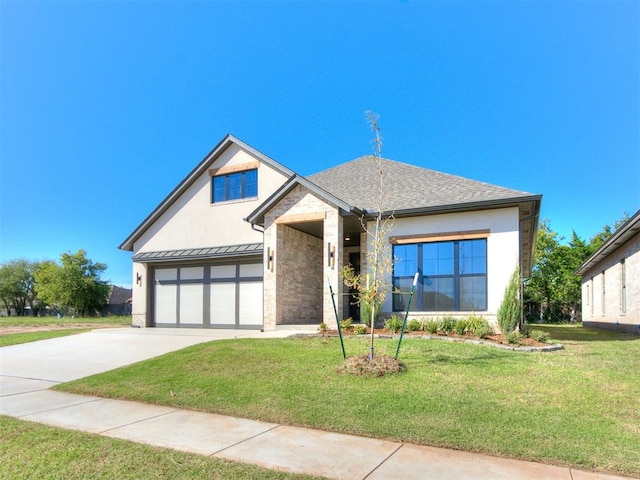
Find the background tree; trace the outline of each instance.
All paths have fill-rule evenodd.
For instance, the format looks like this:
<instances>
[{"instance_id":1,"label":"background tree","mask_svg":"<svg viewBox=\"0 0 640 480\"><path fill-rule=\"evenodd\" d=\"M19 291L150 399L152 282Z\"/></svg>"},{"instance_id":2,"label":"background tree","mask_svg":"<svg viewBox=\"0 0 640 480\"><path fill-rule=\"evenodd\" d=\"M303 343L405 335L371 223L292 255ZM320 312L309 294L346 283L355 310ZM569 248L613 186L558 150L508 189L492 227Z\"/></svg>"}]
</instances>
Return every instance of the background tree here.
<instances>
[{"instance_id":1,"label":"background tree","mask_svg":"<svg viewBox=\"0 0 640 480\"><path fill-rule=\"evenodd\" d=\"M531 303L538 305L540 309L540 320L549 320L550 307L552 302L556 275L555 254L559 245L558 234L550 229L549 220L545 219L539 225L534 256L534 264L532 268L530 277L527 280L525 286L525 301Z\"/></svg>"},{"instance_id":2,"label":"background tree","mask_svg":"<svg viewBox=\"0 0 640 480\"><path fill-rule=\"evenodd\" d=\"M532 321L540 320L546 322L577 321L581 306L581 279L573 273L591 255L623 224L628 220L628 216L625 212L622 218L614 222L613 226L606 225L587 242L583 241L573 230L571 238L565 245L560 242L564 239L551 229L548 219L541 221L537 234L537 240L534 258L534 263L530 277L526 280L524 294L530 312L528 319ZM535 316L530 313L535 312Z\"/></svg>"},{"instance_id":3,"label":"background tree","mask_svg":"<svg viewBox=\"0 0 640 480\"><path fill-rule=\"evenodd\" d=\"M37 315L36 292L34 287L35 283L35 271L39 268L39 263L20 258L6 262L0 266L0 297L7 311L7 315L11 315L12 307L18 317L25 315L27 304L31 309L32 315Z\"/></svg>"},{"instance_id":4,"label":"background tree","mask_svg":"<svg viewBox=\"0 0 640 480\"><path fill-rule=\"evenodd\" d=\"M40 299L49 305L71 310L76 315L83 316L95 314L106 306L109 289L108 284L99 277L107 269L106 264L92 261L86 257L86 252L82 249L74 254L67 252L62 254L60 258L60 264L53 262L44 262L36 273L36 290Z\"/></svg>"}]
</instances>

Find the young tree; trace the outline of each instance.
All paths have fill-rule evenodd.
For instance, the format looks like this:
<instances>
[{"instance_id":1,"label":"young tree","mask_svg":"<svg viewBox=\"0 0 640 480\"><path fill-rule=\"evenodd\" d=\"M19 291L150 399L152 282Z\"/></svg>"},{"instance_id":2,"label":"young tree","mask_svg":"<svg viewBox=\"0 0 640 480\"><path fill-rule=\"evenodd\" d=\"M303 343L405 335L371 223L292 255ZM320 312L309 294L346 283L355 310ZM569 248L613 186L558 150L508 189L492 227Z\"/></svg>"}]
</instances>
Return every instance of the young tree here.
<instances>
[{"instance_id":1,"label":"young tree","mask_svg":"<svg viewBox=\"0 0 640 480\"><path fill-rule=\"evenodd\" d=\"M109 290L108 284L99 277L107 269L106 264L92 261L86 257L86 252L82 249L74 254L67 252L62 254L60 258L60 264L53 262L44 262L41 267L36 273L36 288L40 299L50 305L55 305L65 309L71 309L73 313L82 316L94 313L105 307Z\"/></svg>"},{"instance_id":2,"label":"young tree","mask_svg":"<svg viewBox=\"0 0 640 480\"><path fill-rule=\"evenodd\" d=\"M364 323L369 323L371 331L369 360L375 356L374 348L375 328L376 319L389 289L388 279L393 269L393 261L387 237L393 226L393 215L385 214L386 197L385 199L384 173L382 166L382 139L378 122L378 115L367 110L366 115L371 131L374 135L373 144L373 153L370 157L372 164L379 176L375 201L377 211L374 220L370 221L364 218L360 221L367 235L367 263L368 273L363 275L355 275L354 271L349 265L342 269L342 276L346 285L356 289L362 312L369 316L369 322L363 319Z\"/></svg>"}]
</instances>

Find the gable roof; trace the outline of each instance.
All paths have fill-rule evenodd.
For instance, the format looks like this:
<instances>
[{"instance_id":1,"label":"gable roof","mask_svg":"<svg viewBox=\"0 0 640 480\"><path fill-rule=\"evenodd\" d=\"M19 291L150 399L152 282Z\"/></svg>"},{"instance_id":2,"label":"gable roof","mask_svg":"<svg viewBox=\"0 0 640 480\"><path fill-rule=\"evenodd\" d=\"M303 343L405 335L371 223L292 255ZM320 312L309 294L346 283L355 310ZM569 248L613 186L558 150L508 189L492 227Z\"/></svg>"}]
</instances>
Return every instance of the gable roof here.
<instances>
[{"instance_id":1,"label":"gable roof","mask_svg":"<svg viewBox=\"0 0 640 480\"><path fill-rule=\"evenodd\" d=\"M296 174L291 170L230 134L227 134L203 159L143 221L121 244L118 248L122 250L133 251L133 245L144 233L173 203L178 198L221 156L231 145L236 145L256 157L263 163L268 165L283 174L290 177Z\"/></svg>"},{"instance_id":2,"label":"gable roof","mask_svg":"<svg viewBox=\"0 0 640 480\"><path fill-rule=\"evenodd\" d=\"M614 232L612 236L607 239L600 248L589 257L585 261L575 272L576 275L583 275L596 265L629 240L640 232L640 209L635 214Z\"/></svg>"},{"instance_id":3,"label":"gable roof","mask_svg":"<svg viewBox=\"0 0 640 480\"><path fill-rule=\"evenodd\" d=\"M264 214L297 186L301 185L323 200L347 213L354 213L361 216L364 213L359 209L314 184L306 178L299 175L295 175L286 182L255 210L249 214L245 220L253 224L264 225Z\"/></svg>"},{"instance_id":4,"label":"gable roof","mask_svg":"<svg viewBox=\"0 0 640 480\"><path fill-rule=\"evenodd\" d=\"M469 179L386 159L380 159L386 198L384 208L386 212L393 212L397 215L403 212L414 213L421 211L448 209L466 209L473 204L486 205L490 204L511 203L532 200L540 196ZM350 204L362 208L369 213L377 211L377 200L374 193L380 180L374 157L365 156L307 177L314 184Z\"/></svg>"}]
</instances>

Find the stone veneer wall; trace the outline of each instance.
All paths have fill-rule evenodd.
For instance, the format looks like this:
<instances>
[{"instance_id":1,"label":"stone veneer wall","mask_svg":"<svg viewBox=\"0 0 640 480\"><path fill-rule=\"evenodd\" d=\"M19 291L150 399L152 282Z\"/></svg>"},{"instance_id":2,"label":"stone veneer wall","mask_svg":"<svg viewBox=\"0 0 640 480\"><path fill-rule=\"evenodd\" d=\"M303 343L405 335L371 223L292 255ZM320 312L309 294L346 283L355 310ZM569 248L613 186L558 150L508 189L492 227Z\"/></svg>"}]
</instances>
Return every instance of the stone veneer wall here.
<instances>
[{"instance_id":1,"label":"stone veneer wall","mask_svg":"<svg viewBox=\"0 0 640 480\"><path fill-rule=\"evenodd\" d=\"M583 325L635 333L640 334L640 234L637 234L582 276L582 315ZM621 289L621 259L625 259L626 283L626 311L622 312ZM604 309L602 302L602 274L604 270L605 283Z\"/></svg>"},{"instance_id":2,"label":"stone veneer wall","mask_svg":"<svg viewBox=\"0 0 640 480\"><path fill-rule=\"evenodd\" d=\"M299 184L284 198L277 203L265 214L264 235L265 268L264 273L264 330L274 330L277 325L293 321L302 322L315 321L316 309L321 308L321 320L331 327L336 325L332 301L327 281L328 278L338 294L342 293L342 282L338 274L343 264L343 222L338 209L326 203ZM318 214L323 214L323 239L312 239L292 235L287 225L276 223L281 217L291 215ZM294 280L297 275L302 275L314 293L319 283L323 293L318 301L317 294L312 293L304 298L294 295L301 290ZM334 266L330 267L327 260L329 243L336 248ZM270 250L274 256L273 266L270 268L268 257ZM338 315L342 315L342 302L337 303ZM303 312L309 317L296 319L292 318ZM320 301L316 304L308 303Z\"/></svg>"},{"instance_id":3,"label":"stone veneer wall","mask_svg":"<svg viewBox=\"0 0 640 480\"><path fill-rule=\"evenodd\" d=\"M280 225L278 229L278 236L279 252L277 281L278 289L278 302L280 306L280 323L288 324L305 323L320 323L322 319L322 246L322 240L284 225Z\"/></svg>"}]
</instances>

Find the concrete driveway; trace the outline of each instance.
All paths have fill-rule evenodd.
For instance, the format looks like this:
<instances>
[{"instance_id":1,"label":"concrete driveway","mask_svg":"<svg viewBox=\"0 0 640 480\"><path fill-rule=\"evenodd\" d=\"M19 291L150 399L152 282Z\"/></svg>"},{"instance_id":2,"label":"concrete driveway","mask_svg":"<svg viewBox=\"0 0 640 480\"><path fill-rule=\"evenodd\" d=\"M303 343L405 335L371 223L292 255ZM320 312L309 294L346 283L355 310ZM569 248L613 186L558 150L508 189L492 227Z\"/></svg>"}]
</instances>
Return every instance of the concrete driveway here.
<instances>
[{"instance_id":1,"label":"concrete driveway","mask_svg":"<svg viewBox=\"0 0 640 480\"><path fill-rule=\"evenodd\" d=\"M291 335L292 331L282 330L266 333L255 330L205 329L108 328L95 330L86 333L0 348L0 396L5 396L47 389L57 384L104 372L197 344L219 339L285 337Z\"/></svg>"}]
</instances>

